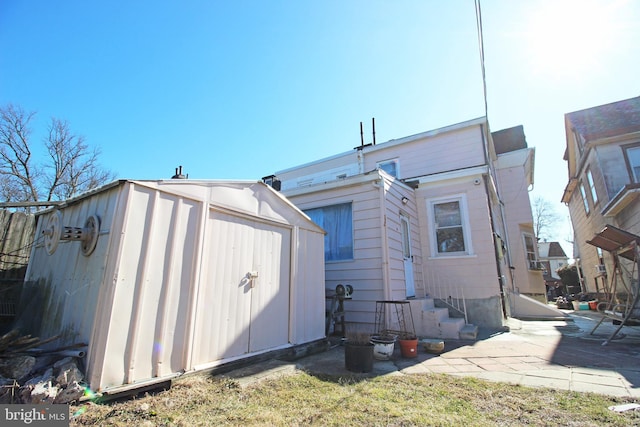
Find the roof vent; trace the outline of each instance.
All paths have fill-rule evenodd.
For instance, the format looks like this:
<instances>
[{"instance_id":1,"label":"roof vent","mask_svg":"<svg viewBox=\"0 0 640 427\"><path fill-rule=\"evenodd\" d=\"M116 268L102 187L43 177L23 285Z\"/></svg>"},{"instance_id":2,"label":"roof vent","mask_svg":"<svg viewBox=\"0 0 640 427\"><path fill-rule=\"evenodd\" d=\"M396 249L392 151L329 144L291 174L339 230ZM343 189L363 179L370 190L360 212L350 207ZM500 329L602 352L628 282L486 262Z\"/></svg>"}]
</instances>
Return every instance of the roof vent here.
<instances>
[{"instance_id":1,"label":"roof vent","mask_svg":"<svg viewBox=\"0 0 640 427\"><path fill-rule=\"evenodd\" d=\"M179 166L179 167L175 169L175 175L170 179L188 179L188 175L186 175L186 176L182 174L182 166Z\"/></svg>"},{"instance_id":2,"label":"roof vent","mask_svg":"<svg viewBox=\"0 0 640 427\"><path fill-rule=\"evenodd\" d=\"M277 191L281 191L281 181L274 175L270 175L262 178L262 180L266 185L270 186Z\"/></svg>"}]
</instances>

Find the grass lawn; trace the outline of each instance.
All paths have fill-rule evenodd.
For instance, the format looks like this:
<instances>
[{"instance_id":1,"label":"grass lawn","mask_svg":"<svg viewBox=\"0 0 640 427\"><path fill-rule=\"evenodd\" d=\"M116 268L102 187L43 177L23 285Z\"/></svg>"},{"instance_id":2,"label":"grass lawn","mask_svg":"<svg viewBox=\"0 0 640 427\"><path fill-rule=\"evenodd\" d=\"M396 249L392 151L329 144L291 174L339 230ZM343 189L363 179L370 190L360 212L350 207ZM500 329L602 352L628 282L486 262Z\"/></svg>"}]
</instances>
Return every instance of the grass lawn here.
<instances>
[{"instance_id":1,"label":"grass lawn","mask_svg":"<svg viewBox=\"0 0 640 427\"><path fill-rule=\"evenodd\" d=\"M131 400L101 404L91 403L71 406L71 426L192 426L255 425L288 426L318 425L325 426L365 425L404 426L409 425L462 426L623 426L640 425L640 411L614 412L607 407L636 401L629 398L617 398L593 394L524 387L444 375L390 375L362 380L351 377L319 377L301 372L267 380L242 388L235 381L199 376L192 376L176 382L170 390L142 396Z\"/></svg>"}]
</instances>

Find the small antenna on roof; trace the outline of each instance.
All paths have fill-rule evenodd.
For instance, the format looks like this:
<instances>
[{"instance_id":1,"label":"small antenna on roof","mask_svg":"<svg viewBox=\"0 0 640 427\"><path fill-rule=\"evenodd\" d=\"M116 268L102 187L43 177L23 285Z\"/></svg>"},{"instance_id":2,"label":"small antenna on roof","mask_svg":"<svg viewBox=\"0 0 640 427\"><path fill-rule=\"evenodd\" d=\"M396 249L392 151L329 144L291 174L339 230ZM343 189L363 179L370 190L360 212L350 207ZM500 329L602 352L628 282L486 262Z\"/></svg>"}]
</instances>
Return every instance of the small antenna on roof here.
<instances>
[{"instance_id":1,"label":"small antenna on roof","mask_svg":"<svg viewBox=\"0 0 640 427\"><path fill-rule=\"evenodd\" d=\"M376 144L375 133L375 118L372 118L372 127L373 140L372 142L374 146Z\"/></svg>"},{"instance_id":2,"label":"small antenna on roof","mask_svg":"<svg viewBox=\"0 0 640 427\"><path fill-rule=\"evenodd\" d=\"M188 175L186 176L182 174L182 166L179 166L180 167L175 169L175 175L171 177L173 178L171 179L187 179L188 177Z\"/></svg>"}]
</instances>

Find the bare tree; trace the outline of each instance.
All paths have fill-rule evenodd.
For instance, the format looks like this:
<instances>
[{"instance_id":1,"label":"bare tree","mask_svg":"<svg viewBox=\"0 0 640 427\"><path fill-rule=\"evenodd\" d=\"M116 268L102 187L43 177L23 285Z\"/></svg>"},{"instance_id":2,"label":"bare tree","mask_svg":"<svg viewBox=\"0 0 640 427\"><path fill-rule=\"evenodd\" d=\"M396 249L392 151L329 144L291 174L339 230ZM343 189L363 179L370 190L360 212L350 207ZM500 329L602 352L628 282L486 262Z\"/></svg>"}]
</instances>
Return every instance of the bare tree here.
<instances>
[{"instance_id":1,"label":"bare tree","mask_svg":"<svg viewBox=\"0 0 640 427\"><path fill-rule=\"evenodd\" d=\"M15 107L11 104L6 107L0 109L0 174L3 178L3 184L7 185L8 192L7 196L12 197L16 201L38 201L37 181L39 177L39 171L32 161L29 139L31 134L30 123L36 113L27 113L19 107Z\"/></svg>"},{"instance_id":2,"label":"bare tree","mask_svg":"<svg viewBox=\"0 0 640 427\"><path fill-rule=\"evenodd\" d=\"M538 196L534 200L532 206L532 210L534 225L534 230L535 234L538 239L549 239L553 238L553 233L561 218L551 202L543 197Z\"/></svg>"},{"instance_id":3,"label":"bare tree","mask_svg":"<svg viewBox=\"0 0 640 427\"><path fill-rule=\"evenodd\" d=\"M100 153L99 149L91 149L85 142L84 137L73 134L67 121L52 118L44 142L48 157L41 163L36 163L32 157L31 122L35 114L10 104L5 107L0 107L0 183L2 187L0 195L4 201L13 201L18 202L63 200L112 180L114 177L112 173L101 168L98 162Z\"/></svg>"},{"instance_id":4,"label":"bare tree","mask_svg":"<svg viewBox=\"0 0 640 427\"><path fill-rule=\"evenodd\" d=\"M47 197L47 201L58 199L65 199L82 192L86 191L112 179L112 174L99 168L98 160L100 151L96 149L90 150L82 136L77 136L71 133L68 122L53 118L49 127L48 137L45 143L51 162L47 167L52 171L47 175L49 191Z\"/></svg>"}]
</instances>

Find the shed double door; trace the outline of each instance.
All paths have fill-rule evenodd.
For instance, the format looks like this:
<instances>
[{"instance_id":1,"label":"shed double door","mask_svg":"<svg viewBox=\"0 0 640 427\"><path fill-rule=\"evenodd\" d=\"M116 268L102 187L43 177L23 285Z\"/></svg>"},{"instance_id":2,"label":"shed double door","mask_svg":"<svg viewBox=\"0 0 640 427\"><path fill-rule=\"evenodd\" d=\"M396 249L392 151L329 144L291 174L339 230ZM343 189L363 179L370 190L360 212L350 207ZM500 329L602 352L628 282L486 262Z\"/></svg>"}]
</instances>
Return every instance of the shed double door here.
<instances>
[{"instance_id":1,"label":"shed double door","mask_svg":"<svg viewBox=\"0 0 640 427\"><path fill-rule=\"evenodd\" d=\"M289 317L291 230L283 225L211 210L209 214L204 252L202 273L196 311L192 362L194 366L285 345L289 340Z\"/></svg>"}]
</instances>

